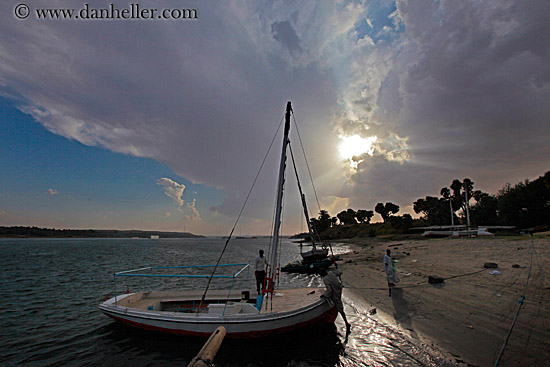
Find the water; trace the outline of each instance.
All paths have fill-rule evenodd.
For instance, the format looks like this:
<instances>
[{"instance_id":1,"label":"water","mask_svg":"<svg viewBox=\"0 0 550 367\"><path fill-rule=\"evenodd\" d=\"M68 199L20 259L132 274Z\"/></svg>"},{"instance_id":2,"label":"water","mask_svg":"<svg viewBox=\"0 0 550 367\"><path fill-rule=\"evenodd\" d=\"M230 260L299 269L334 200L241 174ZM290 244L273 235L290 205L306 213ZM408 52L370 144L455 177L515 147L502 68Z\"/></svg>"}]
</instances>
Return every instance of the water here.
<instances>
[{"instance_id":1,"label":"water","mask_svg":"<svg viewBox=\"0 0 550 367\"><path fill-rule=\"evenodd\" d=\"M116 323L98 310L98 306L113 289L113 272L147 266L211 264L216 262L225 242L222 238L141 240L119 239L0 239L1 286L0 291L0 366L185 366L202 347L203 339L174 336L136 330ZM277 337L246 341L225 339L216 358L216 367L242 366L394 366L438 366L444 363L418 347L398 332L366 316L367 311L359 300L348 297L344 300L348 318L354 326L349 337L345 338L345 328L339 316L334 325ZM252 262L260 248L268 249L268 239L233 239L221 263L235 263ZM317 286L321 284L316 276L294 275L282 273L280 286ZM156 289L200 287L205 284L204 279L184 280L171 278L155 284ZM138 291L149 285L150 279L131 279L116 282L119 291ZM285 239L280 263L284 265L300 257L298 246ZM251 271L249 286L253 289L255 285Z\"/></svg>"}]
</instances>

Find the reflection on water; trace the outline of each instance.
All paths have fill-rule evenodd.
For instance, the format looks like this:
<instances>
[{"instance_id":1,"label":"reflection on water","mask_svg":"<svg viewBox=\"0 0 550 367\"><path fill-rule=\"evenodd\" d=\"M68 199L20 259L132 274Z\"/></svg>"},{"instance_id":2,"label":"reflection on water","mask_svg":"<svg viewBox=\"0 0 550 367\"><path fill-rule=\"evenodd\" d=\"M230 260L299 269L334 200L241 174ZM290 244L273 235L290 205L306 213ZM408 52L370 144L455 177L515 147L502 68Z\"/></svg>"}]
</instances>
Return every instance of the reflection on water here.
<instances>
[{"instance_id":1,"label":"reflection on water","mask_svg":"<svg viewBox=\"0 0 550 367\"><path fill-rule=\"evenodd\" d=\"M345 309L348 318L353 325L352 331L345 345L344 357L340 361L340 366L454 366L455 364L450 362L434 353L425 349L419 342L411 339L391 326L386 325L372 317L368 316L367 306L345 289ZM339 318L336 323L339 330L344 330L344 325ZM407 319L401 326L405 328Z\"/></svg>"},{"instance_id":2,"label":"reflection on water","mask_svg":"<svg viewBox=\"0 0 550 367\"><path fill-rule=\"evenodd\" d=\"M185 366L202 347L203 339L180 337L136 330L119 324L102 314L96 307L112 290L112 274L117 271L152 265L189 265L195 263L214 263L223 247L225 240L208 238L188 240L25 240L0 240L0 249L2 316L0 320L0 366L15 366ZM350 335L346 338L344 325L339 316L334 325L297 332L289 335L255 340L225 340L216 358L216 367L249 366L440 366L448 363L431 355L397 331L369 317L366 307L350 293L345 292L345 310L353 327ZM259 248L267 248L267 239L238 241L228 252L222 262L252 262ZM298 274L282 274L281 286L318 286L322 283L318 277ZM299 258L298 246L286 240L282 246L287 250L281 259L281 264ZM156 283L157 288L179 287L184 288L202 286L197 279L193 283ZM404 315L408 315L407 306L396 293L394 306ZM124 292L127 286L132 290L151 285L134 281L120 286ZM407 318L400 320L406 328Z\"/></svg>"}]
</instances>

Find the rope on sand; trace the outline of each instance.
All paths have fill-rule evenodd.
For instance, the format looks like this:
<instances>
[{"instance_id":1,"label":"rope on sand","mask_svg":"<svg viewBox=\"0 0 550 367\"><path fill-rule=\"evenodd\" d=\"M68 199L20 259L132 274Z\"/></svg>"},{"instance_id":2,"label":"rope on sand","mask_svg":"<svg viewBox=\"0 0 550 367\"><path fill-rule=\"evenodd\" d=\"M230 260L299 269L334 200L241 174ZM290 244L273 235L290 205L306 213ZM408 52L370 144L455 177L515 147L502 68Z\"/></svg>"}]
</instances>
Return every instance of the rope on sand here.
<instances>
[{"instance_id":1,"label":"rope on sand","mask_svg":"<svg viewBox=\"0 0 550 367\"><path fill-rule=\"evenodd\" d=\"M487 270L485 267L484 269L469 273L462 274L454 276L448 277L449 278L444 278L444 280L447 280L459 277L467 276L479 273Z\"/></svg>"},{"instance_id":2,"label":"rope on sand","mask_svg":"<svg viewBox=\"0 0 550 367\"><path fill-rule=\"evenodd\" d=\"M528 285L531 275L533 259L534 248L534 244L533 233L529 233L531 234L531 248L530 263L528 275L526 283L524 289L523 293L518 301L519 305L516 313L514 317L510 328L507 335L506 339L496 360L494 366L495 367L499 365L501 358L507 345L519 314L522 306L526 297L525 296Z\"/></svg>"},{"instance_id":3,"label":"rope on sand","mask_svg":"<svg viewBox=\"0 0 550 367\"><path fill-rule=\"evenodd\" d=\"M443 278L443 280L447 280L476 274L482 272L486 271L488 269L483 269L474 272L466 273L448 277L447 278ZM384 288L380 287L351 287L345 286L346 288L353 289L377 290L387 290L387 287ZM429 285L429 283L416 283L418 284L400 286L399 288L412 288Z\"/></svg>"}]
</instances>

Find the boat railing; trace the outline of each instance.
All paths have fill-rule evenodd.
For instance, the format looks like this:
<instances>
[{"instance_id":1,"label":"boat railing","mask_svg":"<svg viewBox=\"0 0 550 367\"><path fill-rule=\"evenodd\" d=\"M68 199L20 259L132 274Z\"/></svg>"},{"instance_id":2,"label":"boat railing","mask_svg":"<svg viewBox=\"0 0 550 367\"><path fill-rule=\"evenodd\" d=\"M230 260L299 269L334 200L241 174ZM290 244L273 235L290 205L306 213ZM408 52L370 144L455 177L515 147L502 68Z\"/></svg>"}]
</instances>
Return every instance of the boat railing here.
<instances>
[{"instance_id":1,"label":"boat railing","mask_svg":"<svg viewBox=\"0 0 550 367\"><path fill-rule=\"evenodd\" d=\"M155 273L155 271L162 270L203 269L216 267L216 265L201 265L179 266L152 266L118 272L114 273L114 293L115 305L117 305L118 296L117 289L117 277L133 277L152 278L152 288L155 289L154 278L220 278L231 279L231 285L228 298L231 293L237 277L246 270L247 270L245 283L248 284L250 270L250 265L246 263L239 263L237 264L221 264L217 265L218 268L231 267L240 267L239 269L229 275L195 274L167 274Z\"/></svg>"}]
</instances>

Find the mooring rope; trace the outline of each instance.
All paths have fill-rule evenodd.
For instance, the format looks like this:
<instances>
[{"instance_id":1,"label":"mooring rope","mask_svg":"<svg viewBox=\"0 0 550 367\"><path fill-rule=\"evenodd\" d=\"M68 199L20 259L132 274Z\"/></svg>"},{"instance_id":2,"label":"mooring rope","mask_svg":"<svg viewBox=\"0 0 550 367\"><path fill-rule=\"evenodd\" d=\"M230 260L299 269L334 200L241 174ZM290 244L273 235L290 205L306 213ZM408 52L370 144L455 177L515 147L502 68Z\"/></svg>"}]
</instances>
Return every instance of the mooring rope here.
<instances>
[{"instance_id":1,"label":"mooring rope","mask_svg":"<svg viewBox=\"0 0 550 367\"><path fill-rule=\"evenodd\" d=\"M508 332L507 336L498 356L495 362L494 367L498 366L508 343L514 327L518 316L525 300L526 296L525 296L531 275L532 269L533 258L534 248L534 244L533 233L530 233L531 237L531 248L530 263L528 275L526 283L524 288L523 293L518 301L519 305L516 313L514 317L510 328Z\"/></svg>"},{"instance_id":2,"label":"mooring rope","mask_svg":"<svg viewBox=\"0 0 550 367\"><path fill-rule=\"evenodd\" d=\"M456 278L461 277L477 274L489 270L487 269L484 269L476 271L457 275L448 277L446 278L442 278L444 281ZM421 283L406 285L398 286L398 288L404 289L409 288L413 288L430 285L431 283L427 282L425 283ZM346 288L353 289L378 290L387 290L387 287L351 287L345 286Z\"/></svg>"}]
</instances>

